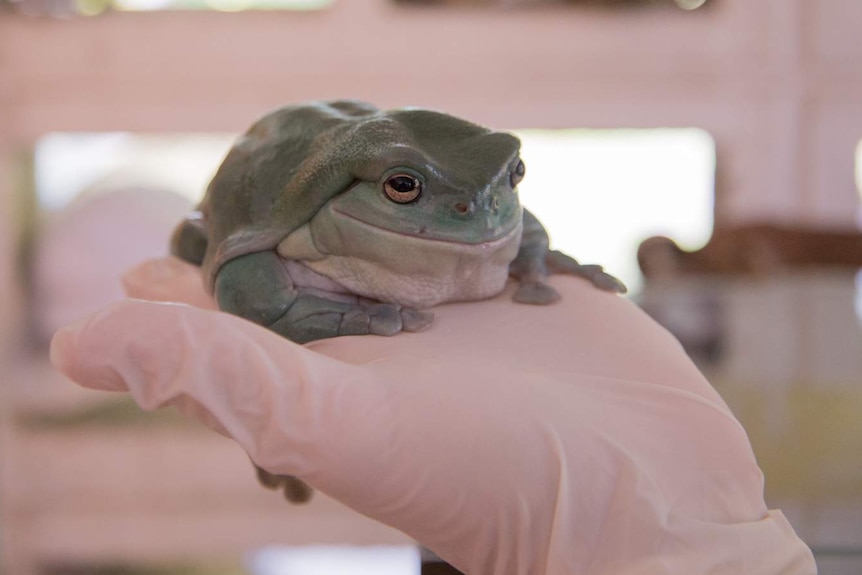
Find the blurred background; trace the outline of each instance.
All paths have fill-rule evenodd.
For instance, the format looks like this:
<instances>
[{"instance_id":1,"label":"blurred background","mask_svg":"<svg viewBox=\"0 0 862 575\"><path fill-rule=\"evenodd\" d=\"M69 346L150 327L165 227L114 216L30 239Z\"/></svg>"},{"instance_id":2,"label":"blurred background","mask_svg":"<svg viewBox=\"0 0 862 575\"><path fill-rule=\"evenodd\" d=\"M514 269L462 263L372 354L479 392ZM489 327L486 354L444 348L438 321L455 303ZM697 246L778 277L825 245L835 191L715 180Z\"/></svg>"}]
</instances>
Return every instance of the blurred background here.
<instances>
[{"instance_id":1,"label":"blurred background","mask_svg":"<svg viewBox=\"0 0 862 575\"><path fill-rule=\"evenodd\" d=\"M523 202L547 224L555 246L586 262L600 263L631 285L631 297L676 335L743 422L766 475L766 503L783 511L816 554L822 575L862 574L862 237L859 232L862 171L862 3L857 0L413 0L0 0L0 574L53 575L148 573L254 574L419 573L419 557L406 537L349 511L318 493L310 505L291 506L258 487L246 457L235 445L167 412L146 415L122 398L77 389L50 370L46 345L54 329L121 296L118 274L143 259L166 254L169 231L199 197L235 136L266 111L288 102L351 97L388 107L412 105L439 109L495 128L515 131L522 139L527 176L520 188Z\"/></svg>"}]
</instances>

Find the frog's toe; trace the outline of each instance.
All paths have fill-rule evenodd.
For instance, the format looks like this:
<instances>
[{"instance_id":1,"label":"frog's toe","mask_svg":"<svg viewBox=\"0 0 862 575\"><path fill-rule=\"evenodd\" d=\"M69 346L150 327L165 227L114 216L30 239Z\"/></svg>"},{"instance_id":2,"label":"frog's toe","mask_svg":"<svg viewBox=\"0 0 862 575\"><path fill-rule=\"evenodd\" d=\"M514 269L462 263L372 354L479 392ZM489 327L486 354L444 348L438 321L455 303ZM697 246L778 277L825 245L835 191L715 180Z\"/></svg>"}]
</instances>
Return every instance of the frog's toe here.
<instances>
[{"instance_id":1,"label":"frog's toe","mask_svg":"<svg viewBox=\"0 0 862 575\"><path fill-rule=\"evenodd\" d=\"M522 283L517 289L513 297L514 302L533 305L548 305L558 301L562 298L555 288L547 284L539 282L530 282L528 283Z\"/></svg>"},{"instance_id":2,"label":"frog's toe","mask_svg":"<svg viewBox=\"0 0 862 575\"><path fill-rule=\"evenodd\" d=\"M555 273L562 273L581 275L581 268L585 267L569 255L557 250L552 250L547 252L545 258L545 262L549 270Z\"/></svg>"},{"instance_id":3,"label":"frog's toe","mask_svg":"<svg viewBox=\"0 0 862 575\"><path fill-rule=\"evenodd\" d=\"M627 293L627 288L623 282L615 277L605 272L601 272L591 277L591 280L594 285L600 289L611 292L623 294Z\"/></svg>"},{"instance_id":4,"label":"frog's toe","mask_svg":"<svg viewBox=\"0 0 862 575\"><path fill-rule=\"evenodd\" d=\"M587 279L595 286L600 289L611 292L623 294L627 292L626 286L618 279L604 271L602 266L594 264L581 264L566 254L558 251L550 251L547 256L547 265L552 272L577 276Z\"/></svg>"},{"instance_id":5,"label":"frog's toe","mask_svg":"<svg viewBox=\"0 0 862 575\"><path fill-rule=\"evenodd\" d=\"M370 324L371 318L365 310L357 308L346 312L343 316L339 326L339 335L347 336L350 335L364 335L370 333Z\"/></svg>"},{"instance_id":6,"label":"frog's toe","mask_svg":"<svg viewBox=\"0 0 862 575\"><path fill-rule=\"evenodd\" d=\"M368 333L377 335L390 336L400 332L403 326L402 319L399 307L391 304L375 304L367 307L366 312L370 319Z\"/></svg>"},{"instance_id":7,"label":"frog's toe","mask_svg":"<svg viewBox=\"0 0 862 575\"><path fill-rule=\"evenodd\" d=\"M424 312L407 308L405 308L400 311L402 321L403 331L410 332L421 332L428 328L433 322L434 318L434 314L430 312Z\"/></svg>"}]
</instances>

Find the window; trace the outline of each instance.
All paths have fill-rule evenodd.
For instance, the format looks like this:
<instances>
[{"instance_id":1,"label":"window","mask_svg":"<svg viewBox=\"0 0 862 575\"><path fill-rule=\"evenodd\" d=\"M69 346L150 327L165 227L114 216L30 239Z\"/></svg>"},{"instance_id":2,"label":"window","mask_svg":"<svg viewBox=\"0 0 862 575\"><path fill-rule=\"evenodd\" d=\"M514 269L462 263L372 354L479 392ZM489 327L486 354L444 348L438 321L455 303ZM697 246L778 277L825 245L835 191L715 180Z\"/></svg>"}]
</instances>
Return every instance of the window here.
<instances>
[{"instance_id":1,"label":"window","mask_svg":"<svg viewBox=\"0 0 862 575\"><path fill-rule=\"evenodd\" d=\"M47 16L64 18L75 15L86 16L95 16L112 11L140 12L145 11L186 10L214 10L228 12L247 10L278 10L307 11L324 9L331 5L332 0L50 0L0 0L0 15L6 8L30 16Z\"/></svg>"},{"instance_id":2,"label":"window","mask_svg":"<svg viewBox=\"0 0 862 575\"><path fill-rule=\"evenodd\" d=\"M236 134L184 134L140 135L129 133L53 133L45 136L38 142L35 154L35 173L37 194L40 206L47 210L61 209L81 194L92 194L133 186L165 189L178 193L195 202L201 198L210 179L235 138Z\"/></svg>"},{"instance_id":3,"label":"window","mask_svg":"<svg viewBox=\"0 0 862 575\"><path fill-rule=\"evenodd\" d=\"M684 249L697 249L708 241L713 227L715 144L708 132L694 128L677 129L517 131L522 140L527 176L519 187L523 204L541 220L550 233L552 245L584 263L598 263L625 282L633 293L641 285L641 278L636 259L637 246L644 239L655 234L671 237Z\"/></svg>"},{"instance_id":4,"label":"window","mask_svg":"<svg viewBox=\"0 0 862 575\"><path fill-rule=\"evenodd\" d=\"M860 140L855 151L855 178L857 190L862 202L862 140ZM855 306L857 318L862 322L862 270L856 275L856 291ZM862 227L862 207L858 210L857 222Z\"/></svg>"},{"instance_id":5,"label":"window","mask_svg":"<svg viewBox=\"0 0 862 575\"><path fill-rule=\"evenodd\" d=\"M330 5L332 0L76 0L79 7L87 5L101 5L106 8L129 11L182 10L212 9L222 11L237 11L249 9L266 10L291 10L302 11L322 9Z\"/></svg>"},{"instance_id":6,"label":"window","mask_svg":"<svg viewBox=\"0 0 862 575\"><path fill-rule=\"evenodd\" d=\"M862 201L862 141L861 139L856 148L855 155L855 178L857 190L860 196L860 201ZM862 213L860 213L860 220L862 220Z\"/></svg>"},{"instance_id":7,"label":"window","mask_svg":"<svg viewBox=\"0 0 862 575\"><path fill-rule=\"evenodd\" d=\"M248 565L254 575L420 575L420 557L418 549L412 546L393 547L377 546L351 547L345 546L309 546L305 547L275 547L263 549L252 554Z\"/></svg>"}]
</instances>

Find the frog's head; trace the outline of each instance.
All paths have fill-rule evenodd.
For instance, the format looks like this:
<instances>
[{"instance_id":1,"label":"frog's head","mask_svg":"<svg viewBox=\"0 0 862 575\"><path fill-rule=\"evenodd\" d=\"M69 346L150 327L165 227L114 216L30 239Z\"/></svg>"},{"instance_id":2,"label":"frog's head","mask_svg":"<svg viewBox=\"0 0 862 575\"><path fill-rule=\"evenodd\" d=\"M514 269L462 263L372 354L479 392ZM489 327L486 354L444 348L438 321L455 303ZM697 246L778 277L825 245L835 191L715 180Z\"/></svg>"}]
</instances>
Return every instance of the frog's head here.
<instances>
[{"instance_id":1,"label":"frog's head","mask_svg":"<svg viewBox=\"0 0 862 575\"><path fill-rule=\"evenodd\" d=\"M443 301L479 299L498 293L505 284L509 264L517 254L522 226L522 211L515 188L524 174L518 139L508 133L496 132L444 114L423 110L408 109L384 113L356 126L350 138L351 144L374 152L353 170L353 179L346 189L323 205L309 222L279 244L278 252L286 258L301 260L316 271L340 283L350 291L371 298L424 308Z\"/></svg>"},{"instance_id":2,"label":"frog's head","mask_svg":"<svg viewBox=\"0 0 862 575\"><path fill-rule=\"evenodd\" d=\"M327 206L340 227L355 225L375 227L404 236L473 245L496 241L509 234L521 224L521 209L516 186L524 174L524 165L519 158L519 139L507 133L495 132L445 114L423 110L408 109L395 111L357 126L355 132L357 139L375 150L374 156L354 171L355 179L344 192L334 197Z\"/></svg>"}]
</instances>

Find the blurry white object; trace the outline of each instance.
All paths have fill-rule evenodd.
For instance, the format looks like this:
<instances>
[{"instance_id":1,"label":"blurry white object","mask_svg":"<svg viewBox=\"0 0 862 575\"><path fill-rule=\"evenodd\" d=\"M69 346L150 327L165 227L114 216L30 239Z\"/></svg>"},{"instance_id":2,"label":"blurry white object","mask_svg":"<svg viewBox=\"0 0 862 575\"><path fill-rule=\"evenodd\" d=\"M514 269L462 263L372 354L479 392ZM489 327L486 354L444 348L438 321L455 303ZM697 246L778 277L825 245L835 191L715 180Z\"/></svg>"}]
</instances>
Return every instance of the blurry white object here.
<instances>
[{"instance_id":1,"label":"blurry white object","mask_svg":"<svg viewBox=\"0 0 862 575\"><path fill-rule=\"evenodd\" d=\"M201 198L209 181L237 134L200 133L196 134L139 134L118 132L114 133L49 133L39 140L35 155L36 182L40 206L49 210L62 208L84 190L140 186L171 189L195 201Z\"/></svg>"},{"instance_id":2,"label":"blurry white object","mask_svg":"<svg viewBox=\"0 0 862 575\"><path fill-rule=\"evenodd\" d=\"M191 208L191 201L171 191L139 187L83 195L45 223L35 245L33 267L33 303L34 323L39 336L48 337L59 327L100 308L123 295L119 279L123 272L146 259L167 255L170 236L174 227Z\"/></svg>"},{"instance_id":3,"label":"blurry white object","mask_svg":"<svg viewBox=\"0 0 862 575\"><path fill-rule=\"evenodd\" d=\"M249 561L249 567L254 575L419 575L421 570L419 549L411 546L308 546L306 547L273 547L264 549L253 554Z\"/></svg>"}]
</instances>

